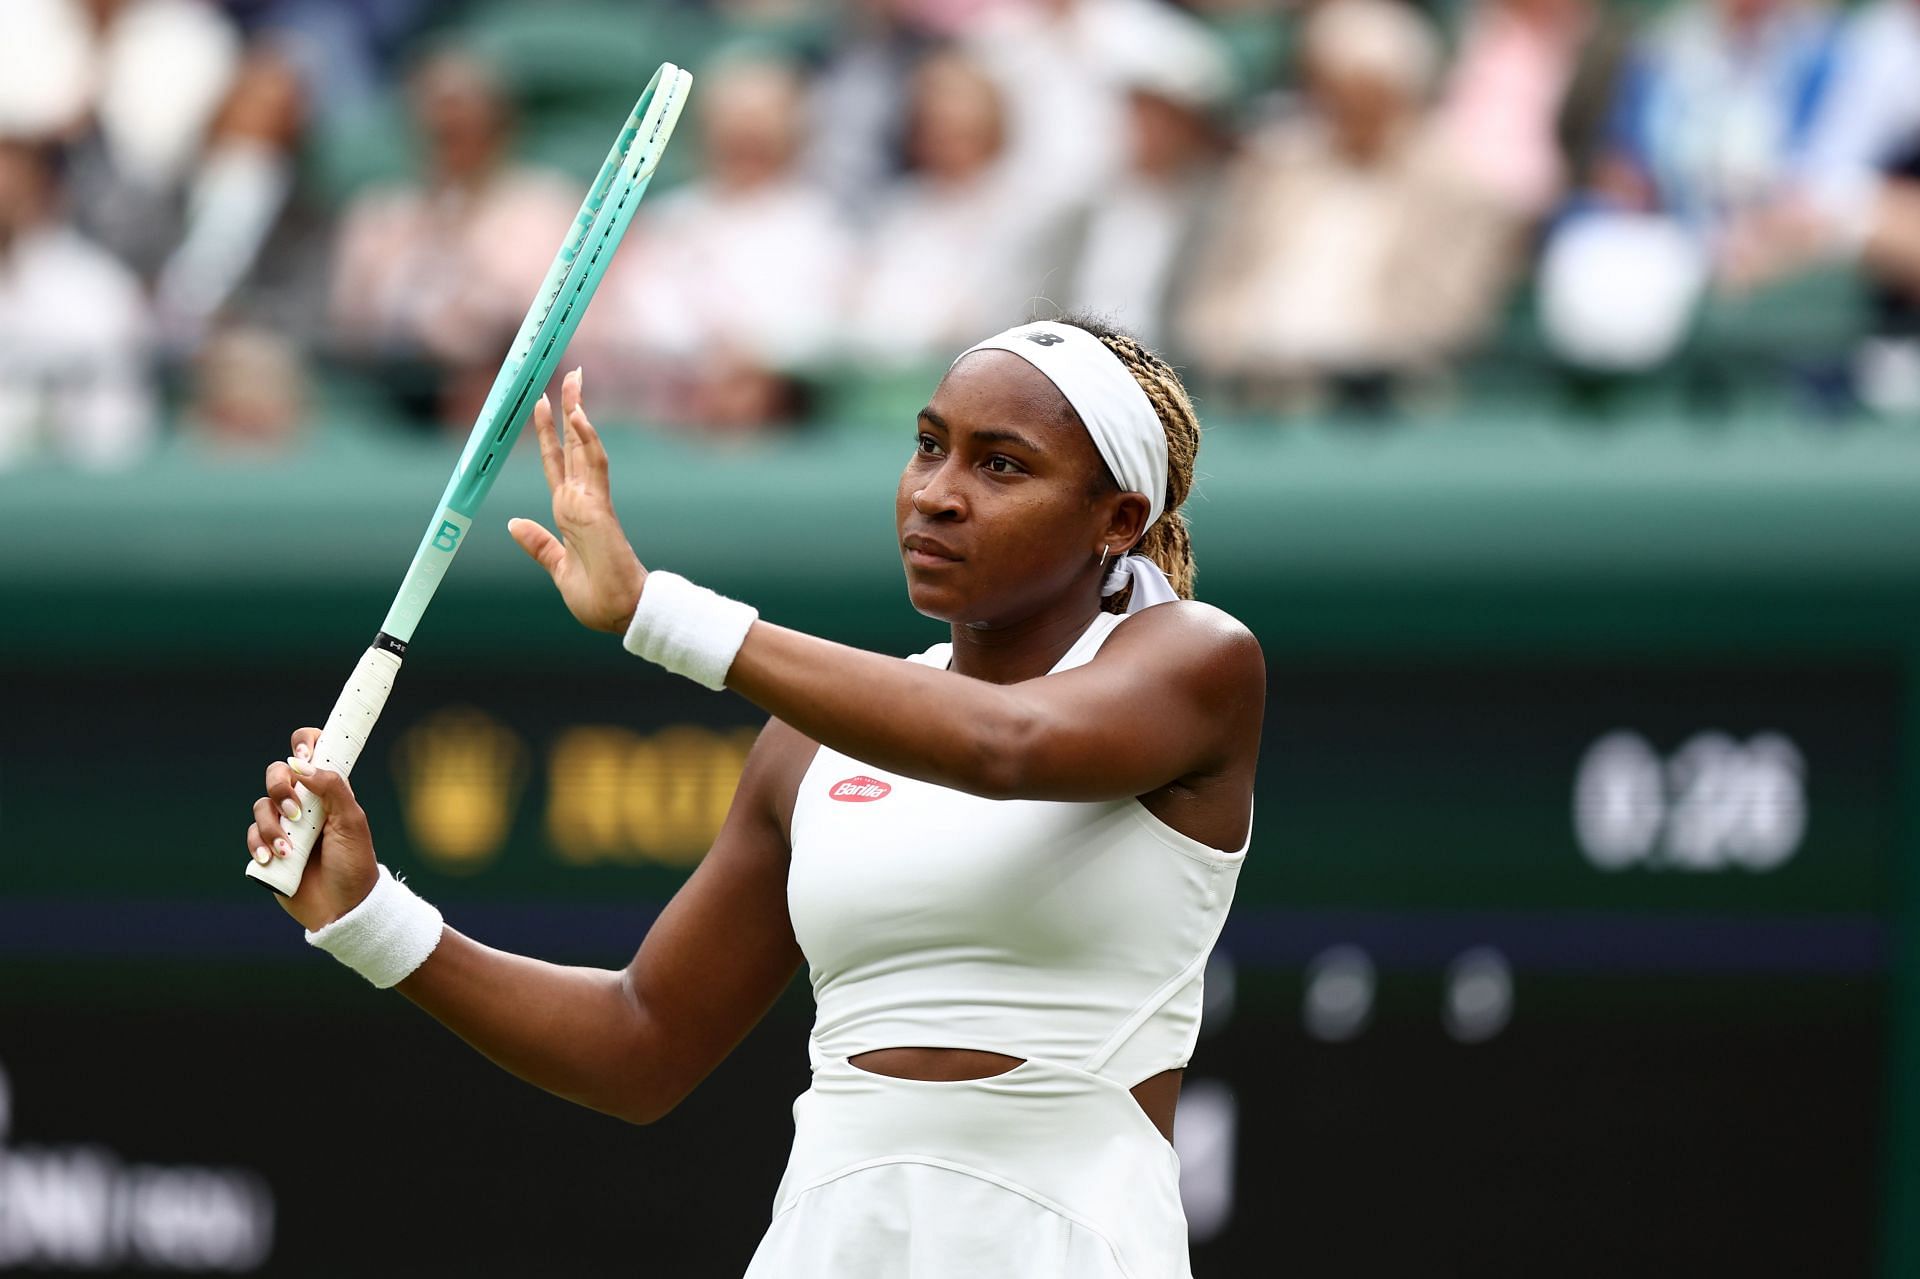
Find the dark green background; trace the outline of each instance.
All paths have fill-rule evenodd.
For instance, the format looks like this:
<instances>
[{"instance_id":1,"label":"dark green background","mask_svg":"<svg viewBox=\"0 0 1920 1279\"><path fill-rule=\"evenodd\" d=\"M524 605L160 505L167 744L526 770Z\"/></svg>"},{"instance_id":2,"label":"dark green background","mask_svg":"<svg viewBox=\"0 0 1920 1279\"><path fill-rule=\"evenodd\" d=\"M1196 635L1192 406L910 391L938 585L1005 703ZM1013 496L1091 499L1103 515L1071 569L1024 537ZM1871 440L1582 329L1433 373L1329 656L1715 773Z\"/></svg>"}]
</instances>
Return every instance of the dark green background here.
<instances>
[{"instance_id":1,"label":"dark green background","mask_svg":"<svg viewBox=\"0 0 1920 1279\"><path fill-rule=\"evenodd\" d=\"M1396 433L1214 431L1193 513L1203 595L1249 622L1267 650L1272 692L1252 853L1223 949L1239 971L1234 1015L1204 1040L1193 1073L1230 1082L1240 1102L1237 1212L1224 1235L1195 1250L1197 1274L1519 1273L1912 1273L1920 1025L1910 956L1920 439L1890 428L1833 438L1632 428L1588 435L1459 427ZM283 1201L276 1273L337 1273L325 1212L351 1199L317 1136L408 1130L435 1153L431 1169L373 1173L363 1193L414 1202L423 1260L457 1237L472 1257L534 1257L557 1232L579 1241L580 1273L614 1273L650 1256L672 1274L735 1274L764 1218L787 1138L783 1108L804 1083L805 1000L798 990L679 1116L636 1134L504 1082L435 1027L303 951L293 927L238 873L247 806L288 727L318 719L382 613L454 451L452 444L380 447L345 430L295 462L212 470L188 454L110 479L31 473L0 477L0 1044L17 1096L12 1142L102 1140L130 1155L239 1162L265 1170ZM663 866L561 864L544 838L547 746L571 725L752 725L750 706L654 675L573 625L504 535L504 519L542 506L530 460L516 457L423 627L358 779L387 857L482 938L567 960L619 964L683 872ZM755 602L770 619L895 653L942 638L906 606L891 548L891 479L909 444L904 427L723 456L641 437L615 440L617 495L643 557ZM1665 755L1699 731L1787 733L1805 754L1810 820L1801 850L1777 872L1593 869L1573 842L1570 787L1585 747L1613 728L1634 728ZM478 871L447 873L409 848L391 751L419 721L459 705L481 709L526 744L525 782L503 851ZM1319 1044L1300 1030L1303 967L1333 944L1362 945L1383 973L1374 1024L1351 1044ZM1499 947L1515 969L1515 1021L1491 1043L1460 1046L1440 1031L1441 972L1454 955L1480 944ZM303 1100L263 1109L243 1086L264 1069Z\"/></svg>"}]
</instances>

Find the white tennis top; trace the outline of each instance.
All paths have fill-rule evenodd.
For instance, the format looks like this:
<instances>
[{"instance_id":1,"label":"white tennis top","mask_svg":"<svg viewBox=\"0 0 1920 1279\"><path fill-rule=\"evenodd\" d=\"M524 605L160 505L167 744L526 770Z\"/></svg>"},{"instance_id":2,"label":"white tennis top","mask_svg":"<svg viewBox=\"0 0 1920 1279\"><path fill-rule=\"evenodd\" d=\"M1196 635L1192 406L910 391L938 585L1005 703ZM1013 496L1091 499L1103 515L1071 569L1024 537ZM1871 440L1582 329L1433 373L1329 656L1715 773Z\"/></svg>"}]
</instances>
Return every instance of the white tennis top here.
<instances>
[{"instance_id":1,"label":"white tennis top","mask_svg":"<svg viewBox=\"0 0 1920 1279\"><path fill-rule=\"evenodd\" d=\"M1129 1087L1163 1070L1187 1065L1198 1033L1204 965L1224 923L1246 849L1224 853L1169 828L1134 798L1092 803L986 799L882 770L821 746L801 782L794 809L788 896L793 928L808 962L818 1012L809 1047L814 1066L882 1048L916 1046L977 1049L1072 1065ZM1102 613L1053 669L1057 672L1087 663L1125 615ZM942 643L909 660L945 669L952 647Z\"/></svg>"}]
</instances>

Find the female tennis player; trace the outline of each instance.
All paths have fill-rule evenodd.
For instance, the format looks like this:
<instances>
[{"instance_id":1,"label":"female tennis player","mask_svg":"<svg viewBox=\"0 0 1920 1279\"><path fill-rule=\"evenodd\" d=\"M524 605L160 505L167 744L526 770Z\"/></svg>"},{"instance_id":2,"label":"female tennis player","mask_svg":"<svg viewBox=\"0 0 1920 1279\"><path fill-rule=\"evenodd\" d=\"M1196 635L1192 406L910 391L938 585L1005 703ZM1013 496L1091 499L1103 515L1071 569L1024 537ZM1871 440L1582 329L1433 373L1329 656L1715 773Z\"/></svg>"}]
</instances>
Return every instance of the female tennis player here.
<instances>
[{"instance_id":1,"label":"female tennis player","mask_svg":"<svg viewBox=\"0 0 1920 1279\"><path fill-rule=\"evenodd\" d=\"M1131 338L1091 322L1041 322L1009 329L962 354L920 414L896 500L899 548L913 607L951 624L951 641L901 661L759 622L752 608L640 563L610 505L607 454L581 405L581 373L564 380L559 424L544 401L533 415L559 536L526 519L510 527L585 626L624 635L628 650L714 688L729 687L770 712L716 842L621 972L562 966L495 951L457 932L377 862L365 816L345 779L308 763L316 729L295 733L293 757L271 766L246 839L256 859L274 855L296 776L326 800L326 828L298 894L282 900L317 945L417 1003L502 1067L553 1093L639 1123L663 1116L724 1058L806 961L817 1003L811 1087L795 1102L795 1145L749 1279L1166 1279L1191 1273L1171 1135L1179 1082L1197 1037L1203 967L1222 926L1247 844L1266 674L1256 641L1234 618L1190 599L1193 567L1180 506L1192 483L1198 421L1174 371ZM788 542L774 512L753 536Z\"/></svg>"}]
</instances>

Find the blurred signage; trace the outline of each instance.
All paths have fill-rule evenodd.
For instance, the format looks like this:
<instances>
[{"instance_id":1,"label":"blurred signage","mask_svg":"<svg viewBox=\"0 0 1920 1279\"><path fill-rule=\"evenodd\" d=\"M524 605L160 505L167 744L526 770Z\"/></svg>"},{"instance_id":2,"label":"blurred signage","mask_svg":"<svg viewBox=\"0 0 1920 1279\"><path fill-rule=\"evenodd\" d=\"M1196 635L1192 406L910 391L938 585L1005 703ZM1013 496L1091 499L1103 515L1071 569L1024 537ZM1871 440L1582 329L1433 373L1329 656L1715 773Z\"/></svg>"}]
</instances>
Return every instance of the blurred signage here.
<instances>
[{"instance_id":1,"label":"blurred signage","mask_svg":"<svg viewBox=\"0 0 1920 1279\"><path fill-rule=\"evenodd\" d=\"M1874 915L1884 899L1886 858L1898 831L1898 682L1889 666L1456 665L1273 670L1252 851L1239 882L1238 904L1337 909L1682 911ZM762 717L749 703L644 670L589 682L541 672L441 672L424 665L402 682L356 772L382 857L456 897L663 901L698 862L721 825ZM235 860L265 764L284 752L290 727L316 718L335 690L323 679L288 680L270 699L214 668L171 672L164 681L110 672L8 682L8 725L37 749L9 755L0 769L0 893L232 898L240 886ZM138 743L167 723L171 750L141 755L147 826L162 847L118 837L73 857L70 818L100 803L101 743Z\"/></svg>"},{"instance_id":2,"label":"blurred signage","mask_svg":"<svg viewBox=\"0 0 1920 1279\"><path fill-rule=\"evenodd\" d=\"M548 751L545 832L554 856L572 865L650 861L685 868L698 862L719 832L757 732L753 729L717 730L696 724L676 724L648 732L615 726L572 726L556 734Z\"/></svg>"},{"instance_id":3,"label":"blurred signage","mask_svg":"<svg viewBox=\"0 0 1920 1279\"><path fill-rule=\"evenodd\" d=\"M650 863L683 868L698 863L721 827L756 732L751 729L716 730L699 724L673 724L647 732L616 725L573 725L562 728L548 740L541 762L543 825L547 850L556 861L573 866ZM524 738L499 719L475 708L456 705L427 713L400 733L392 753L395 792L411 846L436 870L460 876L485 869L505 849L526 788L532 750Z\"/></svg>"},{"instance_id":4,"label":"blurred signage","mask_svg":"<svg viewBox=\"0 0 1920 1279\"><path fill-rule=\"evenodd\" d=\"M1777 869L1798 851L1807 830L1807 760L1790 737L1767 731L1742 741L1717 730L1692 735L1666 759L1643 735L1630 730L1614 730L1596 741L1582 757L1574 784L1574 827L1582 851L1597 868L1611 871L1637 867L1703 872L1743 869L1762 873Z\"/></svg>"},{"instance_id":5,"label":"blurred signage","mask_svg":"<svg viewBox=\"0 0 1920 1279\"><path fill-rule=\"evenodd\" d=\"M1900 684L1893 664L1436 661L1400 665L1274 664L1252 847L1208 986L1208 1020L1176 1129L1199 1274L1863 1273L1871 1263L1886 1090L1888 870L1900 833ZM213 664L168 673L95 671L8 684L8 727L36 747L0 760L0 1045L37 1143L8 1135L0 1173L0 1252L15 1269L246 1268L293 1276L350 1273L355 1261L337 1214L356 1205L404 1202L417 1228L394 1241L395 1269L551 1274L553 1239L565 1239L567 1272L737 1276L764 1225L805 1078L805 989L795 991L673 1118L640 1132L510 1082L414 1010L322 962L240 875L240 838L263 768L333 695L326 679L276 680L264 693ZM761 717L744 701L626 667L613 674L421 665L400 685L356 777L382 852L481 940L553 959L622 963L718 830ZM113 744L145 742L166 724L169 750L140 753L144 829L75 851L73 821L114 792ZM319 1096L324 1142L235 1095L234 1062L284 1069L292 1095ZM126 1057L129 1025L163 1049L108 1077L96 1064ZM363 1158L367 1143L420 1154L387 1164Z\"/></svg>"},{"instance_id":6,"label":"blurred signage","mask_svg":"<svg viewBox=\"0 0 1920 1279\"><path fill-rule=\"evenodd\" d=\"M455 706L428 713L403 731L395 741L391 756L392 776L411 843L439 870L459 874L480 870L500 854L527 780L529 750L521 738L496 718L473 707Z\"/></svg>"},{"instance_id":7,"label":"blurred signage","mask_svg":"<svg viewBox=\"0 0 1920 1279\"><path fill-rule=\"evenodd\" d=\"M0 1067L0 1270L118 1271L122 1269L238 1273L258 1270L272 1251L274 1239L274 1197L264 1178L248 1169L128 1161L95 1139L59 1144L8 1143L9 1127L22 1099L14 1096L4 1069Z\"/></svg>"}]
</instances>

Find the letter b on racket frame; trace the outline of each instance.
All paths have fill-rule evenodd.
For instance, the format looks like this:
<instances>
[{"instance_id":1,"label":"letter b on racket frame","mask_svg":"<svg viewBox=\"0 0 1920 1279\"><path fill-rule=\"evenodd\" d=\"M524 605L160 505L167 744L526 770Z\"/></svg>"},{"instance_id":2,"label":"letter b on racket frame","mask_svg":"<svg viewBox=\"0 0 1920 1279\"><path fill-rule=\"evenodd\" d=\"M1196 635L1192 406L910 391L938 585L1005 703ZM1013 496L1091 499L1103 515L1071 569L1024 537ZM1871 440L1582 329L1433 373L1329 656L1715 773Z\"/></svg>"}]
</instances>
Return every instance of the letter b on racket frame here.
<instances>
[{"instance_id":1,"label":"letter b on racket frame","mask_svg":"<svg viewBox=\"0 0 1920 1279\"><path fill-rule=\"evenodd\" d=\"M452 521L443 520L430 542L434 549L450 553L455 550L463 531L461 527Z\"/></svg>"}]
</instances>

